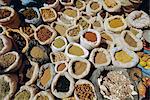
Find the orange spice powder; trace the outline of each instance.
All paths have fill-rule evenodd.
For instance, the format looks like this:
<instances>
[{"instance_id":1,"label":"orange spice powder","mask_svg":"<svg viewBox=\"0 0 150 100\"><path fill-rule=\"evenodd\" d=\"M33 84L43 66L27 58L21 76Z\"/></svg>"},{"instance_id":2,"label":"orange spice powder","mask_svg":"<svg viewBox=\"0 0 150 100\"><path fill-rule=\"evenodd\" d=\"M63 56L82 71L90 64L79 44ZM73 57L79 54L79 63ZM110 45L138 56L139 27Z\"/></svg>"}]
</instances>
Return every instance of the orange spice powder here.
<instances>
[{"instance_id":1,"label":"orange spice powder","mask_svg":"<svg viewBox=\"0 0 150 100\"><path fill-rule=\"evenodd\" d=\"M47 68L44 72L40 80L40 82L42 86L46 86L46 85L51 78L50 68Z\"/></svg>"},{"instance_id":2,"label":"orange spice powder","mask_svg":"<svg viewBox=\"0 0 150 100\"><path fill-rule=\"evenodd\" d=\"M84 36L88 41L95 42L97 39L96 34L92 32L86 32Z\"/></svg>"}]
</instances>

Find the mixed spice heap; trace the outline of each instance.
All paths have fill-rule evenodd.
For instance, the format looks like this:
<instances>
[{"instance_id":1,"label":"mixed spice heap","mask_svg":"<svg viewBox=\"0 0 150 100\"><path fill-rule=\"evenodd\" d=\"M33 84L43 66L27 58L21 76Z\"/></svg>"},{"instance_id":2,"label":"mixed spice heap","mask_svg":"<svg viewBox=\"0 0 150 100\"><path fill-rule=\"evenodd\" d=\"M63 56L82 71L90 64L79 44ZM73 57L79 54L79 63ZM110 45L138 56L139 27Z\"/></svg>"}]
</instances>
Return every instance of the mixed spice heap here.
<instances>
[{"instance_id":1,"label":"mixed spice heap","mask_svg":"<svg viewBox=\"0 0 150 100\"><path fill-rule=\"evenodd\" d=\"M150 98L150 23L150 16L146 4L148 4L148 0L0 0L0 100L149 100Z\"/></svg>"}]
</instances>

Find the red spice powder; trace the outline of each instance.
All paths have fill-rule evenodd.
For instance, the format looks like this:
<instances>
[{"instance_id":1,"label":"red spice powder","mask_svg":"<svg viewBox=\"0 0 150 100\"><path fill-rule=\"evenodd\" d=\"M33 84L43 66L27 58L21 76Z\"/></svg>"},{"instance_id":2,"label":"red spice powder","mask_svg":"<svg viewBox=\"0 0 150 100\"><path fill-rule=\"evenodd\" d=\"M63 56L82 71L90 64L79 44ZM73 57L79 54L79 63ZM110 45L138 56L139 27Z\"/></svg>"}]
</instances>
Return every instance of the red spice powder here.
<instances>
[{"instance_id":1,"label":"red spice powder","mask_svg":"<svg viewBox=\"0 0 150 100\"><path fill-rule=\"evenodd\" d=\"M52 36L52 32L47 29L48 28L43 27L41 28L37 31L37 36L39 40L43 42L47 40Z\"/></svg>"},{"instance_id":2,"label":"red spice powder","mask_svg":"<svg viewBox=\"0 0 150 100\"><path fill-rule=\"evenodd\" d=\"M96 34L92 32L86 32L84 36L88 41L95 42L97 39Z\"/></svg>"}]
</instances>

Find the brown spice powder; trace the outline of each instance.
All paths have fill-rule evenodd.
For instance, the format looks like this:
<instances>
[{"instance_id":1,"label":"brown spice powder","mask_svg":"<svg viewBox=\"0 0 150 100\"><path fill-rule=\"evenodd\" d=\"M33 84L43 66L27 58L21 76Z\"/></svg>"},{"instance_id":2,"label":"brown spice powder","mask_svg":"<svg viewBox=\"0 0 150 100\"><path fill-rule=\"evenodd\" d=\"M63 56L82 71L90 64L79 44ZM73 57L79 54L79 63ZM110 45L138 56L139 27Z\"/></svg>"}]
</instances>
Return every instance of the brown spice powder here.
<instances>
[{"instance_id":1,"label":"brown spice powder","mask_svg":"<svg viewBox=\"0 0 150 100\"><path fill-rule=\"evenodd\" d=\"M105 33L103 32L101 35L102 38L106 40L113 41L111 37Z\"/></svg>"},{"instance_id":2,"label":"brown spice powder","mask_svg":"<svg viewBox=\"0 0 150 100\"><path fill-rule=\"evenodd\" d=\"M52 32L46 28L45 27L41 27L37 32L37 36L39 40L43 42L47 40L52 36Z\"/></svg>"},{"instance_id":3,"label":"brown spice powder","mask_svg":"<svg viewBox=\"0 0 150 100\"><path fill-rule=\"evenodd\" d=\"M34 71L34 66L31 67L31 68L27 70L27 72L26 77L30 79L31 79Z\"/></svg>"},{"instance_id":4,"label":"brown spice powder","mask_svg":"<svg viewBox=\"0 0 150 100\"><path fill-rule=\"evenodd\" d=\"M41 78L40 79L40 83L44 86L46 86L48 82L51 78L51 75L50 68L46 68L48 69L45 69Z\"/></svg>"},{"instance_id":5,"label":"brown spice powder","mask_svg":"<svg viewBox=\"0 0 150 100\"><path fill-rule=\"evenodd\" d=\"M58 64L57 70L60 71L64 70L66 66L64 63L59 65Z\"/></svg>"},{"instance_id":6,"label":"brown spice powder","mask_svg":"<svg viewBox=\"0 0 150 100\"><path fill-rule=\"evenodd\" d=\"M133 47L137 47L137 42L127 33L126 33L124 38L127 44Z\"/></svg>"},{"instance_id":7,"label":"brown spice powder","mask_svg":"<svg viewBox=\"0 0 150 100\"><path fill-rule=\"evenodd\" d=\"M88 65L84 62L78 61L74 63L73 66L73 72L77 75L81 75L85 70L87 66Z\"/></svg>"},{"instance_id":8,"label":"brown spice powder","mask_svg":"<svg viewBox=\"0 0 150 100\"><path fill-rule=\"evenodd\" d=\"M95 63L98 64L102 64L107 62L106 56L102 51L98 51L100 52L95 53L95 56L94 60L95 58Z\"/></svg>"},{"instance_id":9,"label":"brown spice powder","mask_svg":"<svg viewBox=\"0 0 150 100\"><path fill-rule=\"evenodd\" d=\"M93 2L91 5L91 7L94 11L95 10L99 8L99 4L97 2Z\"/></svg>"},{"instance_id":10,"label":"brown spice powder","mask_svg":"<svg viewBox=\"0 0 150 100\"><path fill-rule=\"evenodd\" d=\"M92 32L86 32L84 36L88 41L95 42L97 39L96 34Z\"/></svg>"}]
</instances>

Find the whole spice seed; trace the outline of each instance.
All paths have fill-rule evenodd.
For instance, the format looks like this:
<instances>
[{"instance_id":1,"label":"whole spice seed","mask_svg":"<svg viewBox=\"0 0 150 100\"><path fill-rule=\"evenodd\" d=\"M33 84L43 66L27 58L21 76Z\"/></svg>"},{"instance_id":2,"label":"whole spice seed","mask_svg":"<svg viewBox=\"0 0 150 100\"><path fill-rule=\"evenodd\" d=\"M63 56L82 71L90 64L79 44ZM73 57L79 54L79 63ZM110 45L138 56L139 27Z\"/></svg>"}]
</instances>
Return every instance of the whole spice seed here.
<instances>
[{"instance_id":1,"label":"whole spice seed","mask_svg":"<svg viewBox=\"0 0 150 100\"><path fill-rule=\"evenodd\" d=\"M22 27L23 32L29 36L34 33L34 30L29 26L24 26L26 27Z\"/></svg>"},{"instance_id":2,"label":"whole spice seed","mask_svg":"<svg viewBox=\"0 0 150 100\"><path fill-rule=\"evenodd\" d=\"M16 56L12 54L7 54L0 56L0 66L1 68L0 69L3 68L1 69L9 67L11 65L15 62L16 58Z\"/></svg>"},{"instance_id":3,"label":"whole spice seed","mask_svg":"<svg viewBox=\"0 0 150 100\"><path fill-rule=\"evenodd\" d=\"M93 24L93 26L97 27L101 27L101 25L99 21L95 21Z\"/></svg>"},{"instance_id":4,"label":"whole spice seed","mask_svg":"<svg viewBox=\"0 0 150 100\"><path fill-rule=\"evenodd\" d=\"M23 15L28 19L30 20L34 18L37 18L38 17L36 11L35 11L31 8L29 8L23 11Z\"/></svg>"},{"instance_id":5,"label":"whole spice seed","mask_svg":"<svg viewBox=\"0 0 150 100\"><path fill-rule=\"evenodd\" d=\"M52 55L53 57L54 62L63 61L67 60L66 59L66 56L63 54L65 53L59 52L57 53L56 53Z\"/></svg>"},{"instance_id":6,"label":"whole spice seed","mask_svg":"<svg viewBox=\"0 0 150 100\"><path fill-rule=\"evenodd\" d=\"M5 79L0 79L0 100L3 100L5 96L7 96L9 94L10 88L9 83L4 80Z\"/></svg>"},{"instance_id":7,"label":"whole spice seed","mask_svg":"<svg viewBox=\"0 0 150 100\"><path fill-rule=\"evenodd\" d=\"M79 24L80 25L81 25L83 29L85 29L89 27L89 23L87 23L84 19L80 18L78 22Z\"/></svg>"},{"instance_id":8,"label":"whole spice seed","mask_svg":"<svg viewBox=\"0 0 150 100\"><path fill-rule=\"evenodd\" d=\"M120 71L110 71L107 75L107 76L103 78L103 82L101 82L102 85L108 89L105 91L109 91L105 93L107 94L106 95L110 97L111 96L115 96L115 97L120 99L121 100L127 100L127 98L131 96L132 92L131 85L131 81ZM117 91L119 92L116 92Z\"/></svg>"},{"instance_id":9,"label":"whole spice seed","mask_svg":"<svg viewBox=\"0 0 150 100\"><path fill-rule=\"evenodd\" d=\"M92 87L88 84L82 84L75 86L75 93L76 93L80 100L93 100L94 96L94 93Z\"/></svg>"},{"instance_id":10,"label":"whole spice seed","mask_svg":"<svg viewBox=\"0 0 150 100\"><path fill-rule=\"evenodd\" d=\"M0 9L0 19L2 19L10 16L11 12L8 10L4 9Z\"/></svg>"},{"instance_id":11,"label":"whole spice seed","mask_svg":"<svg viewBox=\"0 0 150 100\"><path fill-rule=\"evenodd\" d=\"M70 30L68 34L70 35L68 36L73 36L71 37L76 36L78 35L80 31L80 27L79 26L75 28Z\"/></svg>"},{"instance_id":12,"label":"whole spice seed","mask_svg":"<svg viewBox=\"0 0 150 100\"><path fill-rule=\"evenodd\" d=\"M43 42L47 40L52 36L52 32L46 28L44 27L40 28L37 32L37 36L39 40Z\"/></svg>"},{"instance_id":13,"label":"whole spice seed","mask_svg":"<svg viewBox=\"0 0 150 100\"><path fill-rule=\"evenodd\" d=\"M41 12L42 12L42 16L46 19L53 18L55 17L54 12L49 9L42 9Z\"/></svg>"},{"instance_id":14,"label":"whole spice seed","mask_svg":"<svg viewBox=\"0 0 150 100\"><path fill-rule=\"evenodd\" d=\"M92 32L86 32L84 36L88 41L95 42L97 39L96 34Z\"/></svg>"}]
</instances>

